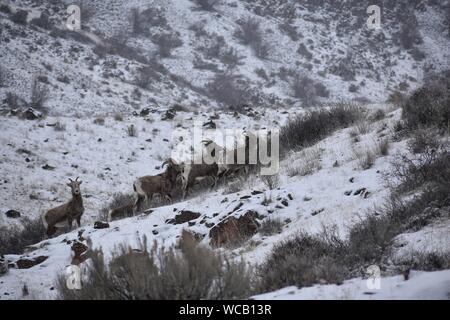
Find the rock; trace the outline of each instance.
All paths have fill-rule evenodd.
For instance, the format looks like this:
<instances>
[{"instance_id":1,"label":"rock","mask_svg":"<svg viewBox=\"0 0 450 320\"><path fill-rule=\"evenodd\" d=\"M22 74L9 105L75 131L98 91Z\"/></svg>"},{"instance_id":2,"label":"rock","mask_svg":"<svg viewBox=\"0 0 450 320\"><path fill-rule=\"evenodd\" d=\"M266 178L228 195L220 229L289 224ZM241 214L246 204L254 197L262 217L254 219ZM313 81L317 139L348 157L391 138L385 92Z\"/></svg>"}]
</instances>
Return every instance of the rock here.
<instances>
[{"instance_id":1,"label":"rock","mask_svg":"<svg viewBox=\"0 0 450 320\"><path fill-rule=\"evenodd\" d=\"M139 115L142 117L148 116L150 114L150 110L149 108L145 108L141 110Z\"/></svg>"},{"instance_id":2,"label":"rock","mask_svg":"<svg viewBox=\"0 0 450 320\"><path fill-rule=\"evenodd\" d=\"M352 176L349 180L350 183L353 183L355 178L353 177Z\"/></svg>"},{"instance_id":3,"label":"rock","mask_svg":"<svg viewBox=\"0 0 450 320\"><path fill-rule=\"evenodd\" d=\"M23 112L22 113L22 117L26 119L27 120L35 120L41 117L42 115L41 113L37 111L32 108L29 108Z\"/></svg>"},{"instance_id":4,"label":"rock","mask_svg":"<svg viewBox=\"0 0 450 320\"><path fill-rule=\"evenodd\" d=\"M211 228L216 224L212 223L205 223L205 226L209 228Z\"/></svg>"},{"instance_id":5,"label":"rock","mask_svg":"<svg viewBox=\"0 0 450 320\"><path fill-rule=\"evenodd\" d=\"M155 230L152 231L153 235L157 235L159 232Z\"/></svg>"},{"instance_id":6,"label":"rock","mask_svg":"<svg viewBox=\"0 0 450 320\"><path fill-rule=\"evenodd\" d=\"M365 189L367 188L361 188L357 190L352 194L355 195L359 195L367 190Z\"/></svg>"},{"instance_id":7,"label":"rock","mask_svg":"<svg viewBox=\"0 0 450 320\"><path fill-rule=\"evenodd\" d=\"M288 203L287 199L284 199L280 202L286 207L288 207L289 203Z\"/></svg>"},{"instance_id":8,"label":"rock","mask_svg":"<svg viewBox=\"0 0 450 320\"><path fill-rule=\"evenodd\" d=\"M250 195L246 195L241 197L240 196L240 200L245 200L251 198L251 196Z\"/></svg>"},{"instance_id":9,"label":"rock","mask_svg":"<svg viewBox=\"0 0 450 320\"><path fill-rule=\"evenodd\" d=\"M55 169L56 168L47 164L46 164L41 168L45 170L50 170L51 171Z\"/></svg>"},{"instance_id":10,"label":"rock","mask_svg":"<svg viewBox=\"0 0 450 320\"><path fill-rule=\"evenodd\" d=\"M256 195L264 193L261 191L255 190L251 192L252 195Z\"/></svg>"},{"instance_id":11,"label":"rock","mask_svg":"<svg viewBox=\"0 0 450 320\"><path fill-rule=\"evenodd\" d=\"M9 210L4 214L9 218L20 218L21 214L18 211L14 210Z\"/></svg>"},{"instance_id":12,"label":"rock","mask_svg":"<svg viewBox=\"0 0 450 320\"><path fill-rule=\"evenodd\" d=\"M16 261L16 263L15 263L18 269L28 269L41 263L48 259L48 256L37 256L39 257L31 258L22 258Z\"/></svg>"},{"instance_id":13,"label":"rock","mask_svg":"<svg viewBox=\"0 0 450 320\"><path fill-rule=\"evenodd\" d=\"M176 114L176 110L174 109L168 109L162 117L161 120L170 120L174 118Z\"/></svg>"},{"instance_id":14,"label":"rock","mask_svg":"<svg viewBox=\"0 0 450 320\"><path fill-rule=\"evenodd\" d=\"M209 235L211 239L210 242L213 247L219 247L234 244L249 238L254 235L257 231L260 225L256 219L258 218L258 214L255 210L250 210L238 218L234 217L230 217L224 220L218 224L210 230Z\"/></svg>"},{"instance_id":15,"label":"rock","mask_svg":"<svg viewBox=\"0 0 450 320\"><path fill-rule=\"evenodd\" d=\"M291 200L292 202L293 198L292 194L289 193L287 196L288 196L289 200Z\"/></svg>"},{"instance_id":16,"label":"rock","mask_svg":"<svg viewBox=\"0 0 450 320\"><path fill-rule=\"evenodd\" d=\"M100 221L96 221L94 224L94 229L104 229L109 228L109 224L105 222Z\"/></svg>"},{"instance_id":17,"label":"rock","mask_svg":"<svg viewBox=\"0 0 450 320\"><path fill-rule=\"evenodd\" d=\"M216 129L216 123L214 121L210 120L210 121L204 123L203 126L206 129Z\"/></svg>"},{"instance_id":18,"label":"rock","mask_svg":"<svg viewBox=\"0 0 450 320\"><path fill-rule=\"evenodd\" d=\"M88 246L79 241L76 241L72 244L71 249L74 254L71 263L73 265L78 265L87 260L89 256L88 253Z\"/></svg>"},{"instance_id":19,"label":"rock","mask_svg":"<svg viewBox=\"0 0 450 320\"><path fill-rule=\"evenodd\" d=\"M178 224L182 224L198 218L201 214L197 212L187 211L189 210L182 210L174 219L170 219L166 221L166 223L171 224L177 225Z\"/></svg>"},{"instance_id":20,"label":"rock","mask_svg":"<svg viewBox=\"0 0 450 320\"><path fill-rule=\"evenodd\" d=\"M323 208L316 210L311 213L312 216L314 216L324 211L325 209L326 208Z\"/></svg>"},{"instance_id":21,"label":"rock","mask_svg":"<svg viewBox=\"0 0 450 320\"><path fill-rule=\"evenodd\" d=\"M346 191L343 193L347 196L350 196L352 194L352 190L348 190L350 191Z\"/></svg>"}]
</instances>

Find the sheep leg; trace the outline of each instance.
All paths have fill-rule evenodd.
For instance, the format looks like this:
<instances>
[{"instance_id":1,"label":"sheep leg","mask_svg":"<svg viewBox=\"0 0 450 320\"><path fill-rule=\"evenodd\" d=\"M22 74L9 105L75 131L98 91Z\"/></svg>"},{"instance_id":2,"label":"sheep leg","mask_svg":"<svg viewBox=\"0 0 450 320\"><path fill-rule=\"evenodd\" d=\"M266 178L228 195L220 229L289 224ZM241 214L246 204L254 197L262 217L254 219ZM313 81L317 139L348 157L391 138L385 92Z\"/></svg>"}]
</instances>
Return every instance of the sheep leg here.
<instances>
[{"instance_id":1,"label":"sheep leg","mask_svg":"<svg viewBox=\"0 0 450 320\"><path fill-rule=\"evenodd\" d=\"M72 229L72 222L73 222L72 218L68 218L67 222L68 220L69 231L73 230Z\"/></svg>"},{"instance_id":2,"label":"sheep leg","mask_svg":"<svg viewBox=\"0 0 450 320\"><path fill-rule=\"evenodd\" d=\"M48 238L49 238L56 232L56 228L54 226L50 225L47 228L46 233Z\"/></svg>"},{"instance_id":3,"label":"sheep leg","mask_svg":"<svg viewBox=\"0 0 450 320\"><path fill-rule=\"evenodd\" d=\"M135 202L133 208L133 215L137 215L135 214L139 213L144 197L142 197L142 196L138 194Z\"/></svg>"},{"instance_id":4,"label":"sheep leg","mask_svg":"<svg viewBox=\"0 0 450 320\"><path fill-rule=\"evenodd\" d=\"M76 218L76 221L79 229L81 226L81 216L80 216Z\"/></svg>"}]
</instances>

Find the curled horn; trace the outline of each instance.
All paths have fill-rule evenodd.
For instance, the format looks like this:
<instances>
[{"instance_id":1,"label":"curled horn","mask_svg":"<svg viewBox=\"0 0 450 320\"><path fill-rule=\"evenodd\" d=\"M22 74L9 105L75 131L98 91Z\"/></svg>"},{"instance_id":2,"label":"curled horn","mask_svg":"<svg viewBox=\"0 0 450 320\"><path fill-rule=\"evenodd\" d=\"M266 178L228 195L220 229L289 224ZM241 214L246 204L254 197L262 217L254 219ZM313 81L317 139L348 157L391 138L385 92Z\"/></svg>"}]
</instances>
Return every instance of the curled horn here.
<instances>
[{"instance_id":1,"label":"curled horn","mask_svg":"<svg viewBox=\"0 0 450 320\"><path fill-rule=\"evenodd\" d=\"M77 182L79 178L78 176L75 180Z\"/></svg>"},{"instance_id":2,"label":"curled horn","mask_svg":"<svg viewBox=\"0 0 450 320\"><path fill-rule=\"evenodd\" d=\"M163 167L169 163L169 160L167 160L162 163L162 167Z\"/></svg>"},{"instance_id":3,"label":"curled horn","mask_svg":"<svg viewBox=\"0 0 450 320\"><path fill-rule=\"evenodd\" d=\"M214 142L210 139L207 139L205 140L200 141L206 146L207 146L212 143Z\"/></svg>"},{"instance_id":4,"label":"curled horn","mask_svg":"<svg viewBox=\"0 0 450 320\"><path fill-rule=\"evenodd\" d=\"M72 182L74 181L70 178L68 178L70 182Z\"/></svg>"}]
</instances>

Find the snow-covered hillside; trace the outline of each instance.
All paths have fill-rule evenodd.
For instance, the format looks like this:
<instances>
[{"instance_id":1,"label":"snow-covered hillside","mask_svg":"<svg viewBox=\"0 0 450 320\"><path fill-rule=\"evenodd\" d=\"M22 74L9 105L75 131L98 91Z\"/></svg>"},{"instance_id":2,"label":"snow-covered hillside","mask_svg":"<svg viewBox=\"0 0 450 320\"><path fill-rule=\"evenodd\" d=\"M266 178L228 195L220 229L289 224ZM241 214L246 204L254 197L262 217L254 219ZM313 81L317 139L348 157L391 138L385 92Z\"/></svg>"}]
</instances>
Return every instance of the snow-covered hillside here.
<instances>
[{"instance_id":1,"label":"snow-covered hillside","mask_svg":"<svg viewBox=\"0 0 450 320\"><path fill-rule=\"evenodd\" d=\"M52 299L58 297L56 280L73 261L75 244L91 249L102 249L108 261L122 243L136 250L142 237L165 248L176 245L184 229L194 235L201 244L236 260L242 259L251 266L260 266L279 244L300 234L316 235L332 229L343 242L348 238L351 228L388 203L392 191L385 177L396 170L393 164L402 154L408 154L411 137L403 135L402 111L397 100L424 84L430 75L450 68L449 2L423 1L399 1L384 4L381 29L368 30L366 7L361 1L347 0L336 6L334 1L285 1L269 0L239 1L232 0L206 1L182 0L80 1L82 30L69 32L65 26L69 1L10 0L0 1L0 230L20 230L23 221L15 215L37 221L44 212L70 200L69 178L80 178L85 211L81 219L81 227L27 247L24 253L0 256L0 272L4 264L10 269L0 273L0 299ZM361 118L355 123L339 126L301 150L294 148L282 157L279 174L266 178L257 173L224 179L217 187L194 191L185 201L178 198L171 204L160 203L136 216L109 222L104 228L95 227L118 194L133 195L133 183L139 176L160 174L164 161L171 157L176 143L172 134L180 129L191 130L196 122L219 130L236 129L243 130L280 129L292 120L314 110L324 110L350 100L361 106ZM450 292L450 270L427 272L408 270L409 281L396 268L383 268L380 290L370 291L364 278L345 279L341 285L323 284L300 288L293 286L253 296L257 299L448 299ZM396 234L387 258L389 266L407 260L413 252L450 254L450 218L447 206L440 209L445 212L428 224ZM231 219L244 219L253 232L241 243L232 246L227 235L217 235L217 229ZM265 234L262 227L266 221L275 221L279 230ZM404 198L414 199L418 195L411 191ZM448 148L448 136L443 143Z\"/></svg>"}]
</instances>

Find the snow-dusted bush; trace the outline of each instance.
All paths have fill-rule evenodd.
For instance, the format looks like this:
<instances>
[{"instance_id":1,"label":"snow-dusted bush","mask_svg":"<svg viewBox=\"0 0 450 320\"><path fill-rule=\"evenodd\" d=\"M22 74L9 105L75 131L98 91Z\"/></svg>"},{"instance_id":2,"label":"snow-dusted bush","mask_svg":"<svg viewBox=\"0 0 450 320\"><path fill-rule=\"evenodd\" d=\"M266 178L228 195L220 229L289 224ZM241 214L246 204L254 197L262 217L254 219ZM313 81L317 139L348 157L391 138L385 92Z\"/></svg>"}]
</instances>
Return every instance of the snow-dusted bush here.
<instances>
[{"instance_id":1,"label":"snow-dusted bush","mask_svg":"<svg viewBox=\"0 0 450 320\"><path fill-rule=\"evenodd\" d=\"M31 91L30 103L32 107L36 109L36 110L43 111L45 110L45 104L46 102L49 98L49 91L47 87L39 81L37 77L35 77L32 82Z\"/></svg>"},{"instance_id":2,"label":"snow-dusted bush","mask_svg":"<svg viewBox=\"0 0 450 320\"><path fill-rule=\"evenodd\" d=\"M306 76L295 76L291 84L292 93L294 97L300 99L305 106L310 106L314 105L319 97L323 97L325 98L329 96L329 92L324 85L311 79Z\"/></svg>"},{"instance_id":3,"label":"snow-dusted bush","mask_svg":"<svg viewBox=\"0 0 450 320\"><path fill-rule=\"evenodd\" d=\"M249 100L250 94L250 89L241 76L230 73L217 73L211 80L206 87L208 93L211 98L221 103L225 104L229 106L246 104Z\"/></svg>"},{"instance_id":4,"label":"snow-dusted bush","mask_svg":"<svg viewBox=\"0 0 450 320\"><path fill-rule=\"evenodd\" d=\"M316 147L312 147L304 150L298 155L299 160L287 166L287 173L289 177L298 176L304 176L312 174L322 168L321 161L321 152L320 148Z\"/></svg>"},{"instance_id":5,"label":"snow-dusted bush","mask_svg":"<svg viewBox=\"0 0 450 320\"><path fill-rule=\"evenodd\" d=\"M283 229L283 223L280 219L272 218L267 218L262 222L260 227L259 229L259 233L264 236L270 236L272 235L281 233Z\"/></svg>"},{"instance_id":6,"label":"snow-dusted bush","mask_svg":"<svg viewBox=\"0 0 450 320\"><path fill-rule=\"evenodd\" d=\"M411 129L417 128L423 126L436 126L447 130L450 122L450 71L446 71L442 75L438 76L422 87L413 92L413 93L405 102L402 107L402 116L405 121L407 126Z\"/></svg>"},{"instance_id":7,"label":"snow-dusted bush","mask_svg":"<svg viewBox=\"0 0 450 320\"><path fill-rule=\"evenodd\" d=\"M9 254L21 254L27 246L37 243L45 239L45 229L40 218L34 220L24 217L21 221L22 226L0 226L0 255Z\"/></svg>"},{"instance_id":8,"label":"snow-dusted bush","mask_svg":"<svg viewBox=\"0 0 450 320\"><path fill-rule=\"evenodd\" d=\"M35 18L30 21L30 24L33 25L37 26L44 29L49 30L53 28L53 24L50 20L48 15L45 13L41 13L41 15L39 18Z\"/></svg>"},{"instance_id":9,"label":"snow-dusted bush","mask_svg":"<svg viewBox=\"0 0 450 320\"><path fill-rule=\"evenodd\" d=\"M300 115L290 121L280 129L280 147L282 152L286 152L292 149L303 148L311 145L322 139L336 130L349 126L361 118L362 112L360 108L354 105L342 103L328 109L320 109L308 112L306 115Z\"/></svg>"},{"instance_id":10,"label":"snow-dusted bush","mask_svg":"<svg viewBox=\"0 0 450 320\"><path fill-rule=\"evenodd\" d=\"M310 286L319 283L340 283L349 276L347 267L341 258L345 253L345 245L337 240L334 242L325 239L321 236L313 236L301 234L293 238L282 242L276 245L272 250L268 258L259 268L258 273L261 279L259 291L263 292L272 291L288 286L295 285L299 287Z\"/></svg>"},{"instance_id":11,"label":"snow-dusted bush","mask_svg":"<svg viewBox=\"0 0 450 320\"><path fill-rule=\"evenodd\" d=\"M152 37L152 41L158 46L160 56L166 58L171 56L174 49L183 45L183 43L181 39L180 38L178 33L164 32L163 32Z\"/></svg>"},{"instance_id":12,"label":"snow-dusted bush","mask_svg":"<svg viewBox=\"0 0 450 320\"><path fill-rule=\"evenodd\" d=\"M134 35L138 35L142 33L143 29L142 24L141 26L140 10L137 8L132 8L130 11L129 16L129 20L131 27L133 36Z\"/></svg>"},{"instance_id":13,"label":"snow-dusted bush","mask_svg":"<svg viewBox=\"0 0 450 320\"><path fill-rule=\"evenodd\" d=\"M219 3L219 0L193 0L193 1L199 9L207 11L213 11L215 10L215 6Z\"/></svg>"},{"instance_id":14,"label":"snow-dusted bush","mask_svg":"<svg viewBox=\"0 0 450 320\"><path fill-rule=\"evenodd\" d=\"M93 300L99 299L124 300L141 300L216 299L237 299L248 298L253 293L252 272L245 262L230 260L206 247L199 245L192 237L188 237L183 234L177 247L165 248L159 248L155 245L151 248L147 247L145 236L140 242L139 248L131 248L124 244L113 255L111 261L107 263L102 252L98 250L93 252L87 278L80 290L67 290L66 279L62 274L59 278L57 288L61 299L72 300L84 299Z\"/></svg>"},{"instance_id":15,"label":"snow-dusted bush","mask_svg":"<svg viewBox=\"0 0 450 320\"><path fill-rule=\"evenodd\" d=\"M438 150L441 144L439 140L439 133L437 129L431 128L422 128L415 130L411 133L411 137L408 143L408 147L409 151L415 154L419 154L427 152L431 150Z\"/></svg>"},{"instance_id":16,"label":"snow-dusted bush","mask_svg":"<svg viewBox=\"0 0 450 320\"><path fill-rule=\"evenodd\" d=\"M19 9L12 15L11 20L16 23L19 24L26 25L27 23L28 12L24 10L21 10Z\"/></svg>"},{"instance_id":17,"label":"snow-dusted bush","mask_svg":"<svg viewBox=\"0 0 450 320\"><path fill-rule=\"evenodd\" d=\"M242 19L238 22L239 26L235 31L234 35L240 40L242 44L248 45L252 48L256 56L260 58L265 58L268 56L270 48L269 45L263 36L263 31L258 20L254 18L248 17L249 18Z\"/></svg>"},{"instance_id":18,"label":"snow-dusted bush","mask_svg":"<svg viewBox=\"0 0 450 320\"><path fill-rule=\"evenodd\" d=\"M280 184L279 176L277 175L261 175L260 178L261 180L268 189L271 190L276 189Z\"/></svg>"},{"instance_id":19,"label":"snow-dusted bush","mask_svg":"<svg viewBox=\"0 0 450 320\"><path fill-rule=\"evenodd\" d=\"M0 88L4 86L6 81L6 73L5 69L1 66L0 67Z\"/></svg>"}]
</instances>

